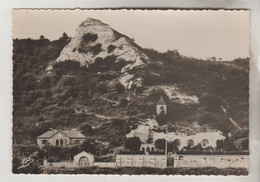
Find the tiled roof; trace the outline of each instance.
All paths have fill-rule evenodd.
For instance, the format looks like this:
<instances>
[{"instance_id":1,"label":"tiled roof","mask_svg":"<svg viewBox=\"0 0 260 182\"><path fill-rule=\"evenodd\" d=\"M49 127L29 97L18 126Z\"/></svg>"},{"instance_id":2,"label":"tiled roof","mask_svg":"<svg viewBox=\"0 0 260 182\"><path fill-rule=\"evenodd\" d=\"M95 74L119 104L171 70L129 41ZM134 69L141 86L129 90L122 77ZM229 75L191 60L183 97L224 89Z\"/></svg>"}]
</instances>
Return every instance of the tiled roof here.
<instances>
[{"instance_id":1,"label":"tiled roof","mask_svg":"<svg viewBox=\"0 0 260 182\"><path fill-rule=\"evenodd\" d=\"M54 135L59 132L61 132L70 138L86 138L80 131L72 130L52 130L48 131L37 137L38 138L50 138Z\"/></svg>"},{"instance_id":2,"label":"tiled roof","mask_svg":"<svg viewBox=\"0 0 260 182\"><path fill-rule=\"evenodd\" d=\"M57 130L52 130L48 131L37 137L38 138L50 138L51 137L59 131Z\"/></svg>"},{"instance_id":3,"label":"tiled roof","mask_svg":"<svg viewBox=\"0 0 260 182\"><path fill-rule=\"evenodd\" d=\"M166 103L162 96L161 96L157 104L158 105L166 105Z\"/></svg>"},{"instance_id":4,"label":"tiled roof","mask_svg":"<svg viewBox=\"0 0 260 182\"><path fill-rule=\"evenodd\" d=\"M80 131L72 130L69 130L65 131L61 131L70 138L86 138Z\"/></svg>"}]
</instances>

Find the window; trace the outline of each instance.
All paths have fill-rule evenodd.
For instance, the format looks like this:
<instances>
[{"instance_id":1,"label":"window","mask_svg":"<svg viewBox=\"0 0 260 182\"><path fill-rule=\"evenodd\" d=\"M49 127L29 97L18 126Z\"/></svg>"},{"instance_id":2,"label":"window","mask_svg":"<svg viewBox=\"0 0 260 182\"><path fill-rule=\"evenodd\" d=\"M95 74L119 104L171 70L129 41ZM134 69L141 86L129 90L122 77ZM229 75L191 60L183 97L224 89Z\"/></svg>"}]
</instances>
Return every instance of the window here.
<instances>
[{"instance_id":1,"label":"window","mask_svg":"<svg viewBox=\"0 0 260 182\"><path fill-rule=\"evenodd\" d=\"M47 142L47 140L41 140L41 144L46 144Z\"/></svg>"},{"instance_id":2,"label":"window","mask_svg":"<svg viewBox=\"0 0 260 182\"><path fill-rule=\"evenodd\" d=\"M142 146L142 151L145 152L145 148L143 147Z\"/></svg>"},{"instance_id":3,"label":"window","mask_svg":"<svg viewBox=\"0 0 260 182\"><path fill-rule=\"evenodd\" d=\"M59 140L57 138L56 142L56 146L59 146Z\"/></svg>"},{"instance_id":4,"label":"window","mask_svg":"<svg viewBox=\"0 0 260 182\"><path fill-rule=\"evenodd\" d=\"M148 146L146 149L146 152L150 152L150 148Z\"/></svg>"},{"instance_id":5,"label":"window","mask_svg":"<svg viewBox=\"0 0 260 182\"><path fill-rule=\"evenodd\" d=\"M60 146L63 146L63 139L61 139L60 142Z\"/></svg>"},{"instance_id":6,"label":"window","mask_svg":"<svg viewBox=\"0 0 260 182\"><path fill-rule=\"evenodd\" d=\"M80 142L80 140L75 140L74 142L75 144L79 144Z\"/></svg>"},{"instance_id":7,"label":"window","mask_svg":"<svg viewBox=\"0 0 260 182\"><path fill-rule=\"evenodd\" d=\"M191 139L189 139L187 145L189 146L193 146L194 145L194 141Z\"/></svg>"}]
</instances>

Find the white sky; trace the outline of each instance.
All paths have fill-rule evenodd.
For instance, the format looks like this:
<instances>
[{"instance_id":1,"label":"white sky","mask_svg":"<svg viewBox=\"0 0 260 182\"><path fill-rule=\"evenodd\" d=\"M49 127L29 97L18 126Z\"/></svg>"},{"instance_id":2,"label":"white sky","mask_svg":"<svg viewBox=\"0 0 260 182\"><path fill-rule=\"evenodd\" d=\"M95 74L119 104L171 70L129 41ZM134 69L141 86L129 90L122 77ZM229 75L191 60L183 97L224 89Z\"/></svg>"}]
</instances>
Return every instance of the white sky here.
<instances>
[{"instance_id":1,"label":"white sky","mask_svg":"<svg viewBox=\"0 0 260 182\"><path fill-rule=\"evenodd\" d=\"M240 57L249 57L249 11L226 11L222 10L214 11L168 10L13 10L13 38L32 38L37 39L42 35L51 40L58 39L64 31L70 36L74 35L76 29L80 23L89 17L98 19L105 23L109 24L112 28L136 40L136 43L145 48L152 48L162 52L177 49L182 55L205 59L213 56L227 60L231 60Z\"/></svg>"}]
</instances>

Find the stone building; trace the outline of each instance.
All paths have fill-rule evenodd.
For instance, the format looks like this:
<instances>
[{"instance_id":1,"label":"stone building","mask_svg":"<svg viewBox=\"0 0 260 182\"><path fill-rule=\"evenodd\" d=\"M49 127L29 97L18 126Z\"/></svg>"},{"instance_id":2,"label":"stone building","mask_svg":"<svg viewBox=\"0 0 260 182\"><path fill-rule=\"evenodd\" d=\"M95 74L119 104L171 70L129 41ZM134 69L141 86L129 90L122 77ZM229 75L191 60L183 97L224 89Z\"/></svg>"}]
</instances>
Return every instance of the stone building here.
<instances>
[{"instance_id":1,"label":"stone building","mask_svg":"<svg viewBox=\"0 0 260 182\"><path fill-rule=\"evenodd\" d=\"M42 147L47 145L63 147L72 145L79 144L83 143L86 138L81 132L74 130L50 130L37 137L37 145L40 147Z\"/></svg>"},{"instance_id":2,"label":"stone building","mask_svg":"<svg viewBox=\"0 0 260 182\"><path fill-rule=\"evenodd\" d=\"M93 155L84 151L82 151L82 152L78 154L75 156L74 157L74 167L79 167L94 166L94 160L95 160Z\"/></svg>"}]
</instances>

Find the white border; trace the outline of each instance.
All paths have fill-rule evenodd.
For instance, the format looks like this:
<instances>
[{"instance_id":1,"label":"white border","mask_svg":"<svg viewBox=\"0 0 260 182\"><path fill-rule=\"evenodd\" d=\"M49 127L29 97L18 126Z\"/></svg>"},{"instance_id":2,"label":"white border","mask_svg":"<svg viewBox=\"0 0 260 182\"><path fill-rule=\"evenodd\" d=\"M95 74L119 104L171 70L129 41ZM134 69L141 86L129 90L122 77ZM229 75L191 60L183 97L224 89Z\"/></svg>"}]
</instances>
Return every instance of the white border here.
<instances>
[{"instance_id":1,"label":"white border","mask_svg":"<svg viewBox=\"0 0 260 182\"><path fill-rule=\"evenodd\" d=\"M239 182L245 181L256 182L260 181L260 157L259 153L260 149L260 95L260 44L260 0L169 0L133 0L129 1L123 0L51 0L0 0L0 17L1 21L0 32L0 83L1 87L0 92L0 119L1 123L0 132L1 143L0 156L0 177L1 181L51 181L58 181L62 180L64 182L73 180L82 181L125 181L148 181L152 182L160 180L169 181L186 181L203 182L214 181L230 182L234 181ZM11 133L12 123L12 37L12 8L145 8L185 8L189 9L193 8L202 9L208 8L213 9L218 9L222 8L229 9L250 9L251 21L251 38L250 47L251 51L250 70L250 158L250 169L249 176L183 176L140 176L96 175L14 175L11 171L11 144L12 131Z\"/></svg>"}]
</instances>

